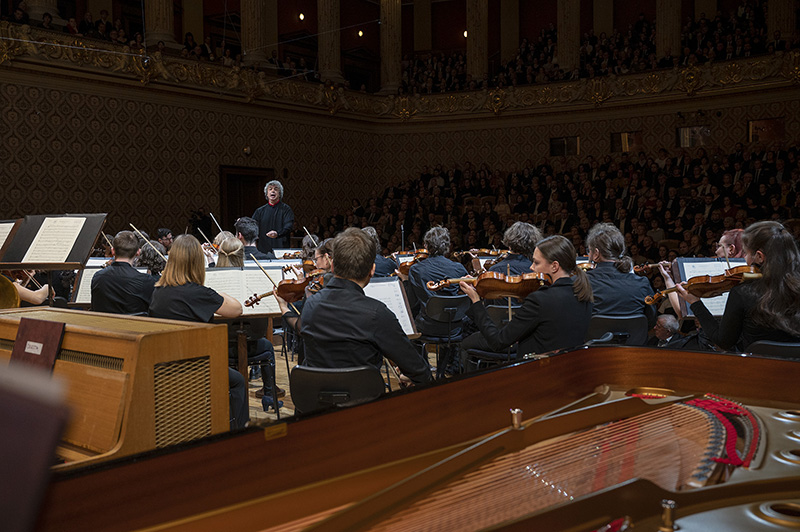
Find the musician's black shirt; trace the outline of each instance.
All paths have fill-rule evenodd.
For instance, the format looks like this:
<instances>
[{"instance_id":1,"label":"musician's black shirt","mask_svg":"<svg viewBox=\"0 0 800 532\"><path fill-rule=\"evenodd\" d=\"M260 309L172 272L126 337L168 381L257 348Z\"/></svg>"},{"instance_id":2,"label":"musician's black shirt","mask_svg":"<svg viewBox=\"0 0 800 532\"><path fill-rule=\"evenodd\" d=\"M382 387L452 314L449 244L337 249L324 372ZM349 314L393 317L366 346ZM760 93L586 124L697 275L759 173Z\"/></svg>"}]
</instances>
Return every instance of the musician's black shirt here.
<instances>
[{"instance_id":1,"label":"musician's black shirt","mask_svg":"<svg viewBox=\"0 0 800 532\"><path fill-rule=\"evenodd\" d=\"M578 301L573 292L572 278L566 277L556 280L551 286L545 286L528 295L509 323L501 329L492 321L481 301L472 304L468 312L478 327L490 350L499 352L519 341L518 352L520 356L531 353L542 353L558 349L577 346L584 343L592 312L592 303ZM464 342L472 347L472 342Z\"/></svg>"},{"instance_id":2,"label":"musician's black shirt","mask_svg":"<svg viewBox=\"0 0 800 532\"><path fill-rule=\"evenodd\" d=\"M375 259L375 264L376 268L375 273L375 277L387 277L391 275L395 270L398 266L396 262L390 258L384 257L378 254Z\"/></svg>"},{"instance_id":3,"label":"musician's black shirt","mask_svg":"<svg viewBox=\"0 0 800 532\"><path fill-rule=\"evenodd\" d=\"M216 312L223 304L224 298L213 289L194 283L188 283L180 286L166 286L156 287L152 299L149 316L153 317L198 322L210 322Z\"/></svg>"},{"instance_id":4,"label":"musician's black shirt","mask_svg":"<svg viewBox=\"0 0 800 532\"><path fill-rule=\"evenodd\" d=\"M404 332L395 315L380 301L366 296L359 285L349 280L334 278L326 284L324 289L308 298L303 306L301 320L301 332L305 347L305 364L313 367L334 368L370 365L381 369L384 355L399 366L403 373L418 385L431 381L430 369L427 362L413 346Z\"/></svg>"},{"instance_id":5,"label":"musician's black shirt","mask_svg":"<svg viewBox=\"0 0 800 532\"><path fill-rule=\"evenodd\" d=\"M515 276L521 275L527 273L532 273L531 268L532 261L526 256L519 254L509 254L505 259L492 266L489 271L501 273L504 275L508 275L510 270L510 275Z\"/></svg>"},{"instance_id":6,"label":"musician's black shirt","mask_svg":"<svg viewBox=\"0 0 800 532\"><path fill-rule=\"evenodd\" d=\"M120 314L138 314L147 312L150 304L154 288L155 281L152 276L138 271L127 262L115 261L94 274L91 284L91 303L93 311Z\"/></svg>"},{"instance_id":7,"label":"musician's black shirt","mask_svg":"<svg viewBox=\"0 0 800 532\"><path fill-rule=\"evenodd\" d=\"M652 328L656 324L657 310L654 305L645 304L645 298L653 294L653 290L647 278L638 276L632 273L622 273L615 267L613 262L598 262L594 269L587 272L594 296L593 315L626 316L644 314L648 320L648 328Z\"/></svg>"},{"instance_id":8,"label":"musician's black shirt","mask_svg":"<svg viewBox=\"0 0 800 532\"><path fill-rule=\"evenodd\" d=\"M758 301L759 296L762 292L761 286L764 281L758 280L753 280L734 287L730 291L722 318L719 322L705 306L701 300L692 304L690 308L697 318L710 341L722 349L744 351L753 343L760 340L783 342L800 342L800 330L795 336L779 330L765 328L757 324L752 317L752 312Z\"/></svg>"},{"instance_id":9,"label":"musician's black shirt","mask_svg":"<svg viewBox=\"0 0 800 532\"><path fill-rule=\"evenodd\" d=\"M426 335L439 336L448 334L448 322L433 321L426 313L426 305L432 295L456 295L460 293L457 285L444 286L439 292L434 292L427 289L426 282L431 281L437 282L445 279L458 278L467 276L467 272L464 266L443 256L433 256L412 265L409 271L409 285L407 293L412 311L416 316L416 325L419 331Z\"/></svg>"}]
</instances>

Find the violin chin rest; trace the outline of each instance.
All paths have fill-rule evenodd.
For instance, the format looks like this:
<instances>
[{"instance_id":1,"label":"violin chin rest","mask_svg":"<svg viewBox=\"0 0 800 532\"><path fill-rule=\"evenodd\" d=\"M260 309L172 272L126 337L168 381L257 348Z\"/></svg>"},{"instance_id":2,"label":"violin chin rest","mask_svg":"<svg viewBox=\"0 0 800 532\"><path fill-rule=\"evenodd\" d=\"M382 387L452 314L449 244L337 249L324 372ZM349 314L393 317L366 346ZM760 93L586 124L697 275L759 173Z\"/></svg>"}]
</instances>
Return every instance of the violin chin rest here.
<instances>
[{"instance_id":1,"label":"violin chin rest","mask_svg":"<svg viewBox=\"0 0 800 532\"><path fill-rule=\"evenodd\" d=\"M753 280L762 278L762 274L760 273L743 273L743 280Z\"/></svg>"}]
</instances>

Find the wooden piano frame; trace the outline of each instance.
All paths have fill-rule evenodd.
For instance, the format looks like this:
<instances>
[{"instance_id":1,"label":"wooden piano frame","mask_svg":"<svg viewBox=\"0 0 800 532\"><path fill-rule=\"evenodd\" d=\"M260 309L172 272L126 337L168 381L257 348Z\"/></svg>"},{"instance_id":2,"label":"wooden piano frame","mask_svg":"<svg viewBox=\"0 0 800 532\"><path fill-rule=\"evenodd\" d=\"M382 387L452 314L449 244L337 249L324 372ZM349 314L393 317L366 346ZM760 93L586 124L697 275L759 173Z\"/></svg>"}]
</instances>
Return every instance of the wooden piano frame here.
<instances>
[{"instance_id":1,"label":"wooden piano frame","mask_svg":"<svg viewBox=\"0 0 800 532\"><path fill-rule=\"evenodd\" d=\"M601 384L623 391L644 387L668 389L683 394L711 392L750 405L796 412L796 423L784 426L800 431L800 363L750 356L618 347L593 347L574 350L440 383L409 393L396 392L374 402L349 409L286 421L161 451L80 472L62 473L53 478L37 530L133 530L240 531L262 530L304 516L360 500L461 449L477 438L510 426L510 408L522 409L526 420L556 410L595 391ZM772 465L778 469L763 472L776 485L774 494L726 483L718 487L735 500L782 496L800 497L800 465ZM636 480L634 490L614 495L614 490L599 494L641 520L658 518L660 499L644 504L636 498L664 495L652 485L643 490ZM584 514L557 507L561 518L540 529L589 530L608 516L597 517L598 507L581 502ZM697 489L701 498L715 500L714 487ZM531 529L531 523L507 524L520 530ZM706 501L703 509L715 505Z\"/></svg>"},{"instance_id":2,"label":"wooden piano frame","mask_svg":"<svg viewBox=\"0 0 800 532\"><path fill-rule=\"evenodd\" d=\"M71 414L58 454L63 463L54 469L68 469L201 438L229 430L229 413L227 359L227 331L225 326L115 315L53 308L31 307L0 312L0 363L8 363L21 317L62 322L66 324L63 340L53 371L54 376L65 381Z\"/></svg>"}]
</instances>

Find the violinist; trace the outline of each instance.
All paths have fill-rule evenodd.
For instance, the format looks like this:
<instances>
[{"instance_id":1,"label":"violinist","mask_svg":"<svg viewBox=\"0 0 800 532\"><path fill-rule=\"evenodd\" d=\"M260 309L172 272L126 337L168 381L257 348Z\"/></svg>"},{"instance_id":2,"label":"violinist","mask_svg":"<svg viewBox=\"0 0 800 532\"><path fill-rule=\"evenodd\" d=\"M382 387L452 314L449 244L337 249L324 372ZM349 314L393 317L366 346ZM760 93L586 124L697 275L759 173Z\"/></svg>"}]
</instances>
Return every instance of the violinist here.
<instances>
[{"instance_id":1,"label":"violinist","mask_svg":"<svg viewBox=\"0 0 800 532\"><path fill-rule=\"evenodd\" d=\"M721 321L717 321L707 309L700 298L691 294L682 285L677 287L678 294L687 302L711 341L724 350L745 350L754 342L761 340L784 342L800 342L800 254L797 243L789 232L780 223L772 221L761 221L748 226L742 233L742 243L746 264L760 267L761 278L739 284L731 289Z\"/></svg>"},{"instance_id":2,"label":"violinist","mask_svg":"<svg viewBox=\"0 0 800 532\"><path fill-rule=\"evenodd\" d=\"M576 346L584 343L592 312L592 289L586 273L576 266L576 252L569 240L561 235L554 235L541 240L537 245L533 255L532 271L549 275L553 283L542 287L528 295L512 320L502 328L498 328L489 316L474 287L462 281L459 286L473 303L468 312L480 331L466 338L461 345L462 350L475 349L499 352L518 342L518 356L533 353L542 353L558 349Z\"/></svg>"},{"instance_id":3,"label":"violinist","mask_svg":"<svg viewBox=\"0 0 800 532\"><path fill-rule=\"evenodd\" d=\"M24 286L25 282L24 280L16 279L11 278L11 274L7 275L4 272L3 276L12 281L21 301L29 303L33 305L41 305L46 301L50 294L50 287L46 284L35 290L30 289Z\"/></svg>"},{"instance_id":4,"label":"violinist","mask_svg":"<svg viewBox=\"0 0 800 532\"><path fill-rule=\"evenodd\" d=\"M632 259L625 255L625 238L617 227L609 223L598 223L591 228L586 239L589 260L596 264L594 268L587 272L594 298L593 315L626 316L643 314L647 317L649 330L656 324L657 310L651 305L645 304L644 298L653 293L647 278L632 274Z\"/></svg>"},{"instance_id":5,"label":"violinist","mask_svg":"<svg viewBox=\"0 0 800 532\"><path fill-rule=\"evenodd\" d=\"M241 241L244 246L244 256L249 259L252 254L258 261L275 259L275 255L271 252L265 253L259 250L256 245L258 238L259 225L253 218L247 217L242 217L237 219L234 225L236 233L236 237Z\"/></svg>"},{"instance_id":6,"label":"violinist","mask_svg":"<svg viewBox=\"0 0 800 532\"><path fill-rule=\"evenodd\" d=\"M391 275L397 267L397 265L394 260L382 256L380 252L381 250L380 240L375 229L369 226L362 229L374 242L376 247L375 262L376 269L374 276L377 277L387 277Z\"/></svg>"},{"instance_id":7,"label":"violinist","mask_svg":"<svg viewBox=\"0 0 800 532\"><path fill-rule=\"evenodd\" d=\"M160 244L164 247L166 251L165 256L169 251L174 240L171 229L166 228L158 228L157 233L157 239Z\"/></svg>"},{"instance_id":8,"label":"violinist","mask_svg":"<svg viewBox=\"0 0 800 532\"><path fill-rule=\"evenodd\" d=\"M151 317L206 323L211 321L215 314L228 318L235 318L242 314L242 305L232 297L204 286L205 271L202 247L197 239L190 235L180 235L173 243L168 262L161 278L156 284L149 311ZM245 426L249 419L249 410L246 393L244 377L236 371L228 368L230 395L231 428L240 428Z\"/></svg>"},{"instance_id":9,"label":"violinist","mask_svg":"<svg viewBox=\"0 0 800 532\"><path fill-rule=\"evenodd\" d=\"M91 293L92 311L103 312L118 314L136 314L143 315L147 313L154 289L155 279L149 275L137 271L133 266L135 259L140 255L139 240L132 231L120 231L112 241L112 252L115 259L109 266L98 271L91 280Z\"/></svg>"},{"instance_id":10,"label":"violinist","mask_svg":"<svg viewBox=\"0 0 800 532\"><path fill-rule=\"evenodd\" d=\"M333 246L334 239L328 238L318 245L314 252L314 262L317 269L321 271L320 280L316 281L317 286L321 288L327 285L333 278L332 268ZM280 308L284 322L292 331L299 332L300 328L300 314L309 294L308 289L305 295L301 301L293 303L291 307L283 298L275 296Z\"/></svg>"},{"instance_id":11,"label":"violinist","mask_svg":"<svg viewBox=\"0 0 800 532\"><path fill-rule=\"evenodd\" d=\"M240 239L233 237L229 237L222 241L218 250L218 258L215 267L233 267L242 268L244 264L245 250L244 245Z\"/></svg>"},{"instance_id":12,"label":"violinist","mask_svg":"<svg viewBox=\"0 0 800 532\"><path fill-rule=\"evenodd\" d=\"M502 243L509 248L510 252L502 259L489 268L489 271L501 273L505 275L521 275L530 271L532 262L531 258L534 252L537 242L543 238L538 228L528 223L517 221L504 232Z\"/></svg>"},{"instance_id":13,"label":"violinist","mask_svg":"<svg viewBox=\"0 0 800 532\"><path fill-rule=\"evenodd\" d=\"M464 266L449 259L444 256L450 252L450 235L447 229L440 226L435 226L427 231L424 236L424 246L427 250L429 255L427 259L418 262L411 266L408 276L407 294L409 299L409 304L416 317L416 326L421 333L428 336L442 336L448 333L449 323L431 320L426 313L426 306L429 299L435 294L426 287L428 280L437 282L443 279L465 277L468 273ZM457 295L458 291L455 286L447 286L438 294L445 295ZM399 276L405 281L404 276L398 271Z\"/></svg>"},{"instance_id":14,"label":"violinist","mask_svg":"<svg viewBox=\"0 0 800 532\"><path fill-rule=\"evenodd\" d=\"M744 257L744 252L742 244L742 229L731 229L723 233L716 245L715 254L719 259L734 258L740 258Z\"/></svg>"},{"instance_id":15,"label":"violinist","mask_svg":"<svg viewBox=\"0 0 800 532\"><path fill-rule=\"evenodd\" d=\"M381 369L384 355L399 366L403 373L416 384L423 384L431 381L430 369L427 362L414 347L404 332L395 315L382 302L366 296L363 290L374 274L375 245L372 239L360 229L350 227L335 238L333 260L334 278L326 284L325 289L307 300L303 308L301 331L305 346L305 366L335 368L369 365Z\"/></svg>"},{"instance_id":16,"label":"violinist","mask_svg":"<svg viewBox=\"0 0 800 532\"><path fill-rule=\"evenodd\" d=\"M166 256L166 250L160 242L155 240L150 240L150 246L146 245L141 248L140 252L135 261L135 266L147 268L147 272L156 282L160 277L162 272L167 262L162 257Z\"/></svg>"}]
</instances>

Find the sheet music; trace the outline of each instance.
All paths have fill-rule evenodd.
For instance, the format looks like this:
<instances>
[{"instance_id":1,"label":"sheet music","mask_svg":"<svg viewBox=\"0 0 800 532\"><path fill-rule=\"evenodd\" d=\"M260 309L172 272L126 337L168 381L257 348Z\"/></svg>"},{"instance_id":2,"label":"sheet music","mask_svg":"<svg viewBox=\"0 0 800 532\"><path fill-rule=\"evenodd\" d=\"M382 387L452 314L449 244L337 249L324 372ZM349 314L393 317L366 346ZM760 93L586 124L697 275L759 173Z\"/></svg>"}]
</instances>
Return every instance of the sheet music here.
<instances>
[{"instance_id":1,"label":"sheet music","mask_svg":"<svg viewBox=\"0 0 800 532\"><path fill-rule=\"evenodd\" d=\"M272 285L266 277L260 270L218 269L213 268L206 271L205 286L209 287L218 292L223 292L239 301L243 307L243 315L264 314L270 313L279 314L280 310L274 297L263 298L257 306L247 307L243 305L254 293L261 294L273 289ZM270 275L276 282L280 282L280 270L272 270Z\"/></svg>"},{"instance_id":2,"label":"sheet music","mask_svg":"<svg viewBox=\"0 0 800 532\"><path fill-rule=\"evenodd\" d=\"M86 221L85 217L60 217L56 218L46 218L42 224L30 247L23 258L22 262L57 263L66 261Z\"/></svg>"},{"instance_id":3,"label":"sheet music","mask_svg":"<svg viewBox=\"0 0 800 532\"><path fill-rule=\"evenodd\" d=\"M713 260L706 262L687 262L683 263L684 270L688 279L694 277L702 275L716 275L723 274L728 267L727 263ZM710 298L703 298L702 301L711 314L715 316L723 316L729 293L724 293L722 295Z\"/></svg>"},{"instance_id":4,"label":"sheet music","mask_svg":"<svg viewBox=\"0 0 800 532\"><path fill-rule=\"evenodd\" d=\"M243 303L254 294L261 294L274 290L273 285L260 269L256 268L254 269L248 269L244 270L244 280L245 298ZM267 313L280 314L280 309L275 297L271 295L260 300L259 304L250 308L244 307L244 314L260 314ZM282 273L280 269L265 268L269 275L276 285L282 280Z\"/></svg>"},{"instance_id":5,"label":"sheet music","mask_svg":"<svg viewBox=\"0 0 800 532\"><path fill-rule=\"evenodd\" d=\"M15 224L15 222L9 222L7 223L0 223L0 249L4 244Z\"/></svg>"},{"instance_id":6,"label":"sheet music","mask_svg":"<svg viewBox=\"0 0 800 532\"><path fill-rule=\"evenodd\" d=\"M91 283L92 279L97 272L100 271L100 268L85 268L80 275L80 281L75 298L75 303L91 305Z\"/></svg>"},{"instance_id":7,"label":"sheet music","mask_svg":"<svg viewBox=\"0 0 800 532\"><path fill-rule=\"evenodd\" d=\"M390 281L370 282L364 289L365 295L383 302L394 313L407 336L414 335L413 318L410 314L408 307L401 291L401 286L399 278L394 278Z\"/></svg>"}]
</instances>

